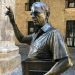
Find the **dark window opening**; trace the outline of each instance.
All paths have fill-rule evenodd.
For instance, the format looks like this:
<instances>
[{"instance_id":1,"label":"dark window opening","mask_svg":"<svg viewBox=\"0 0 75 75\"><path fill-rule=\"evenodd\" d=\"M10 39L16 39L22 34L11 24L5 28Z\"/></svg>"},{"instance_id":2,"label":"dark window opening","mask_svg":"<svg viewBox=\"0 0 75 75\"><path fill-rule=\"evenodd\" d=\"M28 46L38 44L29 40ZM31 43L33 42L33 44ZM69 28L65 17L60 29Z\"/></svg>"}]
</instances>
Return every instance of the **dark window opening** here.
<instances>
[{"instance_id":1,"label":"dark window opening","mask_svg":"<svg viewBox=\"0 0 75 75\"><path fill-rule=\"evenodd\" d=\"M65 2L66 8L75 8L75 0L66 0Z\"/></svg>"},{"instance_id":2,"label":"dark window opening","mask_svg":"<svg viewBox=\"0 0 75 75\"><path fill-rule=\"evenodd\" d=\"M75 20L68 20L66 23L66 42L68 47L75 47Z\"/></svg>"},{"instance_id":3,"label":"dark window opening","mask_svg":"<svg viewBox=\"0 0 75 75\"><path fill-rule=\"evenodd\" d=\"M28 21L28 34L31 34L38 31L40 29L40 25L36 25L38 24L34 25L33 21Z\"/></svg>"},{"instance_id":4,"label":"dark window opening","mask_svg":"<svg viewBox=\"0 0 75 75\"><path fill-rule=\"evenodd\" d=\"M33 21L28 21L28 34L32 34L34 31L34 25Z\"/></svg>"},{"instance_id":5,"label":"dark window opening","mask_svg":"<svg viewBox=\"0 0 75 75\"><path fill-rule=\"evenodd\" d=\"M29 2L27 3L25 3L25 9L26 11L30 11L31 9L32 4L35 2L40 2L40 0L29 0Z\"/></svg>"}]
</instances>

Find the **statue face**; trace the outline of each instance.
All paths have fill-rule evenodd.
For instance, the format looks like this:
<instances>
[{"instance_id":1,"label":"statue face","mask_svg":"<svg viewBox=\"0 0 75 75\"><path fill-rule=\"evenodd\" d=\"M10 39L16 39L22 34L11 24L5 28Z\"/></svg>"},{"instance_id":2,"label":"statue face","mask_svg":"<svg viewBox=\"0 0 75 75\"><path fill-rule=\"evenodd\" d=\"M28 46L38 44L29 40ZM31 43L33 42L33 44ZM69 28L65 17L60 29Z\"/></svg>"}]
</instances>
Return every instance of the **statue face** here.
<instances>
[{"instance_id":1,"label":"statue face","mask_svg":"<svg viewBox=\"0 0 75 75\"><path fill-rule=\"evenodd\" d=\"M31 14L34 24L40 25L44 25L47 21L48 23L48 18L49 14L48 11L49 13L49 8L48 7L45 3L41 2L36 2L32 4L31 10Z\"/></svg>"},{"instance_id":2,"label":"statue face","mask_svg":"<svg viewBox=\"0 0 75 75\"><path fill-rule=\"evenodd\" d=\"M39 11L33 11L35 12L31 12L31 14L34 24L43 25L45 22L45 14L43 13L37 12Z\"/></svg>"},{"instance_id":3,"label":"statue face","mask_svg":"<svg viewBox=\"0 0 75 75\"><path fill-rule=\"evenodd\" d=\"M31 8L31 14L34 24L40 25L44 25L46 18L46 14L45 9L44 11L40 4L38 5L33 5Z\"/></svg>"}]
</instances>

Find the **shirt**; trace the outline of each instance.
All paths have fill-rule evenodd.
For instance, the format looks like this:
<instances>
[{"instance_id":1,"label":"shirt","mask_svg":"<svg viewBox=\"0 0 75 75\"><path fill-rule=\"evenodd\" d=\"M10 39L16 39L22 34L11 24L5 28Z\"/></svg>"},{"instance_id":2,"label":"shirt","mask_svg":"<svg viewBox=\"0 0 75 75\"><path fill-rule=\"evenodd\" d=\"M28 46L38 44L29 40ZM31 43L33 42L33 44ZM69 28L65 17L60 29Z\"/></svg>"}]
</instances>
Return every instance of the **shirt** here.
<instances>
[{"instance_id":1,"label":"shirt","mask_svg":"<svg viewBox=\"0 0 75 75\"><path fill-rule=\"evenodd\" d=\"M65 57L69 57L68 56L67 50L63 39L61 36L60 32L56 29L52 27L52 26L47 23L41 28L44 33L42 34L36 39L37 35L37 33L35 34L36 33L32 34L32 39L30 47L30 51L28 55L28 58L32 58L45 59L54 59L52 60L60 59Z\"/></svg>"}]
</instances>

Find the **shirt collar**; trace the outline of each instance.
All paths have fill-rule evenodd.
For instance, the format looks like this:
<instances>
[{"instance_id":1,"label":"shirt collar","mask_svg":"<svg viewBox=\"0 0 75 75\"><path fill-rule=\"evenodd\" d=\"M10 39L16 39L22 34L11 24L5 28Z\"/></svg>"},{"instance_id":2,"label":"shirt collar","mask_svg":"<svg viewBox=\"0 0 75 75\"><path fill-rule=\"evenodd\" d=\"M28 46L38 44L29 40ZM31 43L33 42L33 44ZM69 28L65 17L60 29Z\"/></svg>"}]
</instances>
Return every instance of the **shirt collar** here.
<instances>
[{"instance_id":1,"label":"shirt collar","mask_svg":"<svg viewBox=\"0 0 75 75\"><path fill-rule=\"evenodd\" d=\"M51 24L46 23L41 29L45 32L48 32L46 31L50 30L50 28L52 28Z\"/></svg>"}]
</instances>

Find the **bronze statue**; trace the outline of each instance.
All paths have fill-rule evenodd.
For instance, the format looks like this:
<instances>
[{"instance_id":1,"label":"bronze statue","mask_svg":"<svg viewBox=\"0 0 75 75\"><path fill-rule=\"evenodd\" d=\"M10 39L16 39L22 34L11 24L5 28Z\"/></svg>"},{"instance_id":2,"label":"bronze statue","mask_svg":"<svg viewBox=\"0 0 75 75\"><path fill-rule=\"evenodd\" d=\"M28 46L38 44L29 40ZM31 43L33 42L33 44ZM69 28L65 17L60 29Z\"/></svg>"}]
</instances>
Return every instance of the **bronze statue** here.
<instances>
[{"instance_id":1,"label":"bronze statue","mask_svg":"<svg viewBox=\"0 0 75 75\"><path fill-rule=\"evenodd\" d=\"M31 10L31 14L34 24L36 24L40 25L40 29L36 32L34 32L34 33L27 36L22 35L22 34L19 30L16 23L15 22L13 13L11 9L7 7L8 10L6 14L9 16L10 21L12 25L16 36L19 41L19 42L24 43L30 44L30 51L28 57L30 59L35 59L33 60L37 59L41 59L39 60L44 59L44 60L51 59L52 59L56 62L54 66L45 74L43 75L56 75L60 74L66 70L71 66L72 66L72 63L69 63L70 58L69 58L65 44L63 38L62 38L60 33L59 30L58 30L51 26L53 25L49 24L48 20L50 13L49 7L44 3L42 2L36 2L32 4Z\"/></svg>"}]
</instances>

